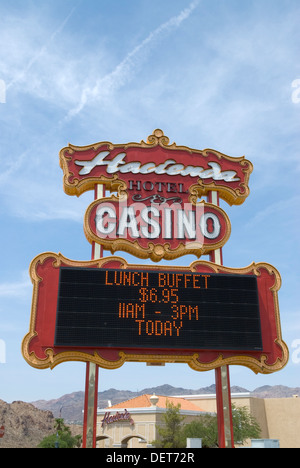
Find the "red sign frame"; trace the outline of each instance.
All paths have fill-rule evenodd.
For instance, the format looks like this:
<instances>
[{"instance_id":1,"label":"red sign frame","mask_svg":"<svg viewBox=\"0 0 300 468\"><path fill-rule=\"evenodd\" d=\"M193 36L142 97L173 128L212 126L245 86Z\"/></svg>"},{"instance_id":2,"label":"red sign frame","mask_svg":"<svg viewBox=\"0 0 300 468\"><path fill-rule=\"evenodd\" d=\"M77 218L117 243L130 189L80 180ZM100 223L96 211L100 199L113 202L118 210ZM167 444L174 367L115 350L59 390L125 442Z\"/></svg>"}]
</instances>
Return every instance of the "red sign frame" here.
<instances>
[{"instance_id":1,"label":"red sign frame","mask_svg":"<svg viewBox=\"0 0 300 468\"><path fill-rule=\"evenodd\" d=\"M85 234L90 243L96 242L112 253L119 250L125 251L140 258L149 258L156 263L162 259L172 260L184 255L193 254L199 257L209 253L225 244L230 236L231 226L228 216L220 207L209 203L202 202L195 204L174 204L170 205L166 203L155 205L150 205L139 202L128 205L128 199L121 200L113 195L112 197L95 200L88 208L85 215L84 226ZM104 214L101 218L102 232L99 232L96 220L100 211ZM149 236L149 226L151 222L151 229L158 231ZM132 213L130 222L126 221L128 213ZM123 227L121 234L117 232L122 223ZM216 234L212 232L216 225L218 226ZM109 229L104 227L105 222ZM183 218L186 223L185 227ZM201 226L205 223L205 227Z\"/></svg>"},{"instance_id":2,"label":"red sign frame","mask_svg":"<svg viewBox=\"0 0 300 468\"><path fill-rule=\"evenodd\" d=\"M206 203L201 198L212 190L230 204L242 204L249 193L248 181L252 170L252 163L243 157L237 158L231 157L210 149L201 151L169 143L169 139L158 128L148 138L148 142L121 144L115 144L104 142L82 147L70 145L60 151L60 162L64 175L63 182L65 192L70 195L80 195L100 184L104 185L106 190L117 193L110 197L97 200L88 207L84 222L84 230L88 241L97 243L112 253L122 250L141 258L149 258L153 261L157 262L163 259L172 260L182 256L192 254L199 257L223 246L230 236L231 228L229 219L222 209ZM201 214L214 211L215 222L221 227L219 235L212 239L201 232ZM125 215L130 213L131 221L127 221L127 226L136 230L118 233L109 228L112 224L109 214L113 213L113 217L121 224L124 220L121 209ZM100 235L95 226L97 213L108 205L106 216L106 226ZM176 227L181 229L184 223L186 228L183 234L176 232Z\"/></svg>"},{"instance_id":3,"label":"red sign frame","mask_svg":"<svg viewBox=\"0 0 300 468\"><path fill-rule=\"evenodd\" d=\"M157 196L168 197L187 193L192 196L202 197L212 190L217 191L222 199L233 205L238 205L244 202L249 193L249 178L253 168L252 163L243 157L232 157L211 149L199 150L174 144L169 144L169 139L160 129L156 129L148 138L147 142L119 144L103 142L87 146L76 146L71 144L60 151L60 163L64 176L63 181L65 193L80 196L84 191L93 190L96 184L104 184L107 190L116 191L123 194L133 189L143 198L150 195L154 191Z\"/></svg>"},{"instance_id":4,"label":"red sign frame","mask_svg":"<svg viewBox=\"0 0 300 468\"><path fill-rule=\"evenodd\" d=\"M195 261L188 267L172 267L172 271L187 272L242 274L248 274L257 276L262 332L263 350L256 352L250 351L239 354L235 351L189 350L132 349L128 348L116 349L93 348L55 347L54 342L59 276L59 270L61 266L93 268L126 268L169 271L168 267L157 267L146 265L130 265L123 259L119 257L109 257L85 262L71 261L60 254L50 253L44 253L35 258L32 262L30 268L30 273L33 284L33 298L29 333L24 337L22 345L22 352L25 359L31 366L38 368L52 368L63 362L74 361L93 362L102 368L115 369L120 367L126 362L144 362L160 364L173 362L186 363L193 369L199 371L211 370L224 365L244 365L256 373L268 374L282 369L288 361L288 349L281 336L280 320L277 294L281 284L280 274L273 266L266 263L254 263L247 267L239 269L234 269L203 261Z\"/></svg>"}]
</instances>

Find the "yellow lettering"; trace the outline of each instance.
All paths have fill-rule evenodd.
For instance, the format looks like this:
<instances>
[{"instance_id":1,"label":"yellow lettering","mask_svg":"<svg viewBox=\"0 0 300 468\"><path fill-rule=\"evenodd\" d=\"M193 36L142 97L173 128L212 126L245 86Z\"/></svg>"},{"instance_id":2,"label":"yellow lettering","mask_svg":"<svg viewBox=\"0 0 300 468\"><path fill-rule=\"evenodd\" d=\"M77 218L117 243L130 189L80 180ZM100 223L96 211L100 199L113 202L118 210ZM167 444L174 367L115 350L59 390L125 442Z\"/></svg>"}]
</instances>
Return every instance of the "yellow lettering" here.
<instances>
[{"instance_id":1,"label":"yellow lettering","mask_svg":"<svg viewBox=\"0 0 300 468\"><path fill-rule=\"evenodd\" d=\"M109 273L110 272L106 271L105 280L105 284L108 285L112 285L115 283L112 283L108 282L108 277Z\"/></svg>"},{"instance_id":2,"label":"yellow lettering","mask_svg":"<svg viewBox=\"0 0 300 468\"><path fill-rule=\"evenodd\" d=\"M139 325L139 331L138 332L140 336L141 334L141 324L144 323L144 320L135 320L135 323L136 321Z\"/></svg>"},{"instance_id":3,"label":"yellow lettering","mask_svg":"<svg viewBox=\"0 0 300 468\"><path fill-rule=\"evenodd\" d=\"M178 283L182 281L182 278L183 274L179 274L181 273L177 274L176 275L176 288L178 288Z\"/></svg>"},{"instance_id":4,"label":"yellow lettering","mask_svg":"<svg viewBox=\"0 0 300 468\"><path fill-rule=\"evenodd\" d=\"M135 318L137 318L139 313L141 312L143 319L145 318L145 304L139 305L140 304L136 304L135 311Z\"/></svg>"},{"instance_id":5,"label":"yellow lettering","mask_svg":"<svg viewBox=\"0 0 300 468\"><path fill-rule=\"evenodd\" d=\"M181 329L182 325L182 321L181 321L179 326L176 326L175 321L173 321L173 326L174 326L176 330L177 336L179 336L179 330Z\"/></svg>"},{"instance_id":6,"label":"yellow lettering","mask_svg":"<svg viewBox=\"0 0 300 468\"><path fill-rule=\"evenodd\" d=\"M211 275L202 275L205 279L205 289L209 288L208 287L207 280L210 276Z\"/></svg>"},{"instance_id":7,"label":"yellow lettering","mask_svg":"<svg viewBox=\"0 0 300 468\"><path fill-rule=\"evenodd\" d=\"M176 316L172 315L171 318L175 320L177 320L179 316L178 311L178 306L176 305L172 305L173 312L176 313Z\"/></svg>"},{"instance_id":8,"label":"yellow lettering","mask_svg":"<svg viewBox=\"0 0 300 468\"><path fill-rule=\"evenodd\" d=\"M138 281L138 283L135 283L135 275L139 275L139 273L137 272L132 272L132 285L134 286L138 286L140 285Z\"/></svg>"},{"instance_id":9,"label":"yellow lettering","mask_svg":"<svg viewBox=\"0 0 300 468\"><path fill-rule=\"evenodd\" d=\"M163 333L163 323L160 321L156 320L155 323L155 335L158 336L162 335Z\"/></svg>"},{"instance_id":10,"label":"yellow lettering","mask_svg":"<svg viewBox=\"0 0 300 468\"><path fill-rule=\"evenodd\" d=\"M199 285L197 285L197 281L199 281L201 277L201 275L193 275L193 288L201 288L201 286Z\"/></svg>"},{"instance_id":11,"label":"yellow lettering","mask_svg":"<svg viewBox=\"0 0 300 468\"><path fill-rule=\"evenodd\" d=\"M141 272L141 286L148 286L148 273Z\"/></svg>"},{"instance_id":12,"label":"yellow lettering","mask_svg":"<svg viewBox=\"0 0 300 468\"><path fill-rule=\"evenodd\" d=\"M187 312L187 307L184 305L180 305L180 320L182 320L182 316L186 314Z\"/></svg>"},{"instance_id":13,"label":"yellow lettering","mask_svg":"<svg viewBox=\"0 0 300 468\"><path fill-rule=\"evenodd\" d=\"M131 286L131 272L124 272L123 275L123 284L124 286L128 285Z\"/></svg>"},{"instance_id":14,"label":"yellow lettering","mask_svg":"<svg viewBox=\"0 0 300 468\"><path fill-rule=\"evenodd\" d=\"M163 287L162 288L166 286L166 281L165 276L167 276L163 273L159 273L158 277L159 283L159 287Z\"/></svg>"},{"instance_id":15,"label":"yellow lettering","mask_svg":"<svg viewBox=\"0 0 300 468\"><path fill-rule=\"evenodd\" d=\"M164 336L168 336L167 335L168 332L169 336L172 336L172 323L170 321L166 321L164 324Z\"/></svg>"},{"instance_id":16,"label":"yellow lettering","mask_svg":"<svg viewBox=\"0 0 300 468\"><path fill-rule=\"evenodd\" d=\"M188 283L191 279L191 275L190 274L186 274L185 277L185 288L187 288L187 285Z\"/></svg>"},{"instance_id":17,"label":"yellow lettering","mask_svg":"<svg viewBox=\"0 0 300 468\"><path fill-rule=\"evenodd\" d=\"M135 309L134 304L130 303L128 303L126 307L126 318L129 318L129 314L131 314L131 318L136 318L135 315Z\"/></svg>"},{"instance_id":18,"label":"yellow lettering","mask_svg":"<svg viewBox=\"0 0 300 468\"><path fill-rule=\"evenodd\" d=\"M192 314L196 314L195 315L196 320L198 320L198 306L192 307L193 306L189 306L189 320L193 319L192 318Z\"/></svg>"},{"instance_id":19,"label":"yellow lettering","mask_svg":"<svg viewBox=\"0 0 300 468\"><path fill-rule=\"evenodd\" d=\"M125 304L123 303L119 303L119 318L125 318Z\"/></svg>"},{"instance_id":20,"label":"yellow lettering","mask_svg":"<svg viewBox=\"0 0 300 468\"><path fill-rule=\"evenodd\" d=\"M153 321L149 320L146 323L146 331L147 335L152 335L154 332L154 325Z\"/></svg>"}]
</instances>

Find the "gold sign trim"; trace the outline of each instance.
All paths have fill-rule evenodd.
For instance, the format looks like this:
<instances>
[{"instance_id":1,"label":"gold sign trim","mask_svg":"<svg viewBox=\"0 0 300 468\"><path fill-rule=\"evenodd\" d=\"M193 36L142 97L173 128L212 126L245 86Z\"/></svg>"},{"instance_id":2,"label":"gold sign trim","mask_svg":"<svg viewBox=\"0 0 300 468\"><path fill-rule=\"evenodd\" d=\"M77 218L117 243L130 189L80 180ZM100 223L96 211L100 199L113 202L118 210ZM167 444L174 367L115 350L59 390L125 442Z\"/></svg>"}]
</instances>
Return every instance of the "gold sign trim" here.
<instances>
[{"instance_id":1,"label":"gold sign trim","mask_svg":"<svg viewBox=\"0 0 300 468\"><path fill-rule=\"evenodd\" d=\"M30 264L30 274L33 285L33 296L29 332L24 338L22 344L22 353L25 360L33 367L40 369L53 368L61 363L71 361L92 362L101 367L108 369L116 369L120 367L126 362L142 362L159 364L170 363L186 363L195 371L208 371L224 365L239 365L247 367L256 373L269 374L280 370L287 364L289 356L288 347L282 339L277 292L282 284L279 272L272 265L265 263L253 263L247 267L238 269L221 266L210 262L202 261L195 261L189 267L177 266L172 266L172 271L191 272L199 271L199 267L204 266L209 267L213 272L220 273L244 274L251 273L260 276L260 270L264 267L274 278L274 283L270 289L273 295L275 307L275 317L277 336L274 343L282 349L282 359L278 358L274 364L270 365L267 362L268 357L262 353L259 360L252 356L240 355L225 358L221 352L216 360L209 362L201 362L198 353L184 355L176 354L147 354L129 353L125 351L120 351L118 360L108 360L99 355L96 350L93 354L77 351L70 351L55 353L53 348L45 349L45 359L40 359L34 353L29 351L31 340L37 337L35 327L37 312L38 289L41 279L37 273L37 266L52 257L54 268L59 268L62 264L75 267L96 267L100 268L111 262L119 262L119 268L134 268L151 270L158 270L155 265L136 265L128 264L122 257L107 257L96 260L82 262L70 260L61 254L49 252L38 255ZM158 267L163 271L168 271L169 267Z\"/></svg>"},{"instance_id":2,"label":"gold sign trim","mask_svg":"<svg viewBox=\"0 0 300 468\"><path fill-rule=\"evenodd\" d=\"M118 148L125 150L129 148L152 148L158 146L164 149L175 151L184 151L201 155L206 158L212 153L220 161L224 160L226 161L238 163L243 167L242 171L245 177L244 181L240 183L238 188L234 189L226 185L218 185L213 181L208 184L204 184L199 178L196 185L200 196L205 195L211 190L218 191L221 198L231 205L239 205L243 203L248 196L250 192L248 184L250 176L253 170L253 164L243 156L241 157L233 157L209 148L203 150L195 149L185 146L179 146L174 141L171 145L169 139L162 130L156 129L148 138L146 142L143 139L140 143L134 142L123 144L115 144L105 141L90 145L84 146L77 146L69 143L69 146L61 149L59 154L60 166L63 171L63 187L66 194L79 196L86 191L93 190L96 184L105 184L107 190L114 191L116 186L120 181L117 175L110 177L103 176L103 175L95 177L91 176L80 180L76 178L70 180L74 175L69 169L68 162L72 159L72 155L76 152L81 152L89 150L93 150L97 151L100 147L105 146L111 151Z\"/></svg>"},{"instance_id":3,"label":"gold sign trim","mask_svg":"<svg viewBox=\"0 0 300 468\"><path fill-rule=\"evenodd\" d=\"M168 260L173 260L185 255L194 255L198 258L224 246L231 234L231 224L228 215L219 207L213 204L202 201L198 204L192 194L190 197L190 201L193 206L201 206L210 207L214 210L219 212L224 219L226 224L224 237L221 240L213 244L202 244L196 241L187 241L186 244L180 243L176 248L172 249L169 242L161 243L148 242L147 248L141 246L138 240L119 239L101 238L96 235L92 230L90 226L90 217L94 207L101 203L108 202L114 202L125 201L128 196L125 183L118 187L121 190L119 198L114 195L96 200L90 204L86 211L84 219L84 230L87 240L91 243L95 242L103 246L104 249L110 251L112 255L117 251L123 251L142 259L150 259L154 262L158 262L163 259Z\"/></svg>"}]
</instances>

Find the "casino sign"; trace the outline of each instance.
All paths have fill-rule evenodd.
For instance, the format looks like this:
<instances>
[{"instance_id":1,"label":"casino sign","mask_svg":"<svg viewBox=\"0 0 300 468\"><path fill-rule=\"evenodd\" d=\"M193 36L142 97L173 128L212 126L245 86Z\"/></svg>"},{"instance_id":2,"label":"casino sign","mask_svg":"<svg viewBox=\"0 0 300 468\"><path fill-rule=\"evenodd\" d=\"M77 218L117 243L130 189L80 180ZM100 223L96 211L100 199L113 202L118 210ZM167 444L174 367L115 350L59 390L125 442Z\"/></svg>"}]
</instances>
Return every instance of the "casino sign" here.
<instances>
[{"instance_id":1,"label":"casino sign","mask_svg":"<svg viewBox=\"0 0 300 468\"><path fill-rule=\"evenodd\" d=\"M33 288L30 328L22 343L22 354L27 362L34 367L42 369L70 361L91 362L106 369L117 369L126 362L146 362L150 364L187 363L193 370L206 371L228 365L243 365L254 371L266 374L280 370L288 362L288 349L282 338L277 294L281 284L280 273L269 263L253 263L247 267L235 269L211 262L197 260L188 266L134 265L117 256L98 258L86 262L70 260L61 254L47 252L37 256L31 263L30 272ZM147 142L122 144L104 142L84 147L70 145L60 151L60 163L63 170L63 186L67 194L80 196L84 191L95 190L95 201L87 208L84 219L84 231L89 242L99 244L112 253L121 250L142 258L157 262L163 259L170 260L189 254L199 257L222 247L229 238L231 227L226 213L217 205L216 194L229 204L241 205L249 194L248 184L253 165L243 157L237 158L227 156L214 150L196 150L170 143L161 130L155 130ZM100 184L111 196L98 197ZM208 203L204 196L215 203Z\"/></svg>"},{"instance_id":2,"label":"casino sign","mask_svg":"<svg viewBox=\"0 0 300 468\"><path fill-rule=\"evenodd\" d=\"M96 185L102 184L112 195L96 201L88 207L84 222L84 230L88 240L99 244L112 253L122 250L141 258L148 258L156 262L162 259L171 260L187 254L193 254L199 257L223 246L229 238L231 229L230 222L226 214L221 208L208 204L201 198L212 190L218 192L220 197L230 204L241 204L249 194L248 182L253 165L243 157L234 158L212 150L199 151L169 143L169 139L157 128L146 142L117 145L106 142L84 147L70 145L60 151L60 162L64 175L64 189L68 195L79 195L88 190L94 189Z\"/></svg>"},{"instance_id":3,"label":"casino sign","mask_svg":"<svg viewBox=\"0 0 300 468\"><path fill-rule=\"evenodd\" d=\"M243 365L254 371L267 374L280 370L288 361L288 348L282 339L277 294L281 284L280 275L274 267L265 263L254 263L244 268L234 269L208 262L197 260L188 267L137 265L130 265L124 259L115 256L84 262L69 260L62 255L49 252L38 256L31 262L30 273L33 284L33 298L29 333L24 338L22 346L23 356L30 365L37 368L52 368L63 362L74 361L93 362L103 368L116 369L126 362L169 363L187 363L193 370L206 371L225 365Z\"/></svg>"},{"instance_id":4,"label":"casino sign","mask_svg":"<svg viewBox=\"0 0 300 468\"><path fill-rule=\"evenodd\" d=\"M122 250L133 254L140 258L149 258L153 261L159 261L163 258L170 260L186 254L194 254L198 257L224 245L230 235L231 228L229 218L221 208L203 201L197 204L187 203L183 205L179 202L170 203L145 203L145 200L128 204L128 198L121 200L113 196L109 198L97 200L90 205L86 213L84 227L87 239L91 242L99 243L105 248L113 253L117 250Z\"/></svg>"}]
</instances>

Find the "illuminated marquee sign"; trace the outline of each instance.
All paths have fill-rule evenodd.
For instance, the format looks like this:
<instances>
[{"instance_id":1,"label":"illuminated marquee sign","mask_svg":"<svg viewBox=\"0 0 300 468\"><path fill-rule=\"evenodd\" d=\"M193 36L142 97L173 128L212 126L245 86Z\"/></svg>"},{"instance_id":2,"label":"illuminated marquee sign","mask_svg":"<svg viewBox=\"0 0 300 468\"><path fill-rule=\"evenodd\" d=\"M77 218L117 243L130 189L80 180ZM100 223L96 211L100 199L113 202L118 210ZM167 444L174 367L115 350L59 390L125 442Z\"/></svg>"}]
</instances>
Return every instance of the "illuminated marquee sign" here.
<instances>
[{"instance_id":1,"label":"illuminated marquee sign","mask_svg":"<svg viewBox=\"0 0 300 468\"><path fill-rule=\"evenodd\" d=\"M22 348L23 356L33 366L39 368L55 367L59 363L72 360L90 362L106 368L117 368L126 362L148 362L152 363L183 362L198 371L210 370L225 364L235 364L247 366L255 372L270 373L281 369L288 361L288 350L281 337L277 292L281 283L280 276L276 269L269 264L259 263L240 269L233 269L207 262L197 260L188 267L151 267L147 265L128 265L124 259L117 257L109 257L87 262L78 262L67 259L60 254L44 253L33 259L30 269L32 281L34 286L30 330L23 340Z\"/></svg>"},{"instance_id":2,"label":"illuminated marquee sign","mask_svg":"<svg viewBox=\"0 0 300 468\"><path fill-rule=\"evenodd\" d=\"M193 254L199 257L223 246L230 236L230 223L228 217L221 208L214 208L200 199L211 190L218 192L221 198L232 204L242 204L249 193L248 182L253 165L243 157L235 158L225 155L214 150L196 150L170 143L161 130L155 130L147 142L122 144L116 145L106 142L84 147L70 145L60 151L60 162L64 175L64 188L67 194L77 196L99 184L104 185L106 190L117 193L107 198L103 198L90 205L85 215L84 228L88 240L99 244L113 253L119 250L126 251L140 258L149 258L153 261L164 259L171 260L187 254Z\"/></svg>"},{"instance_id":3,"label":"illuminated marquee sign","mask_svg":"<svg viewBox=\"0 0 300 468\"><path fill-rule=\"evenodd\" d=\"M84 262L72 261L60 254L44 253L33 259L30 268L33 290L30 330L23 339L22 352L26 361L35 368L52 368L62 362L75 361L92 362L101 367L115 370L126 362L169 363L186 363L193 369L199 371L211 370L226 365L243 365L258 373L271 373L282 369L288 361L288 348L282 339L277 294L281 284L280 275L274 267L266 263L254 263L247 267L236 269L198 260L188 266L157 267L146 265L128 265L124 259L115 256ZM60 151L60 164L63 170L63 183L66 194L78 196L101 185L111 194L98 198L85 210L84 231L89 242L99 244L113 253L120 250L157 262L163 259L170 260L189 254L200 256L221 248L229 238L231 229L229 218L217 204L208 203L201 197L215 192L229 204L241 205L249 194L248 182L253 165L243 157L234 158L212 150L196 150L170 143L161 130L155 130L146 143L115 144L104 142L84 147L70 145Z\"/></svg>"},{"instance_id":4,"label":"illuminated marquee sign","mask_svg":"<svg viewBox=\"0 0 300 468\"><path fill-rule=\"evenodd\" d=\"M171 260L185 254L194 254L200 256L223 246L230 236L231 228L229 219L225 212L217 206L204 202L194 205L187 203L183 207L179 204L155 204L147 205L141 202L136 202L128 207L127 200L123 201L116 200L113 198L97 200L91 204L86 213L84 227L86 236L90 242L97 242L113 252L117 250L126 250L141 258L151 258L154 262L163 259Z\"/></svg>"},{"instance_id":5,"label":"illuminated marquee sign","mask_svg":"<svg viewBox=\"0 0 300 468\"><path fill-rule=\"evenodd\" d=\"M248 182L252 167L251 162L242 157L238 158L227 156L215 150L208 149L201 151L182 146L178 146L174 143L170 145L169 138L165 136L161 130L155 130L152 136L148 136L148 142L120 144L115 144L104 142L88 146L81 147L70 145L60 151L60 163L64 173L64 188L67 194L79 196L83 192L93 189L96 184L104 184L108 190L117 190L121 184L121 190L135 191L139 197L136 201L149 196L174 197L175 193L179 197L186 193L194 192L201 196L205 194L210 190L216 190L224 200L231 204L241 204L249 194ZM188 190L194 185L193 190Z\"/></svg>"},{"instance_id":6,"label":"illuminated marquee sign","mask_svg":"<svg viewBox=\"0 0 300 468\"><path fill-rule=\"evenodd\" d=\"M260 319L256 276L250 275L232 275L128 270L61 268L60 273L57 316L56 323L55 346L64 346L124 348L188 349L249 350L262 350Z\"/></svg>"}]
</instances>

